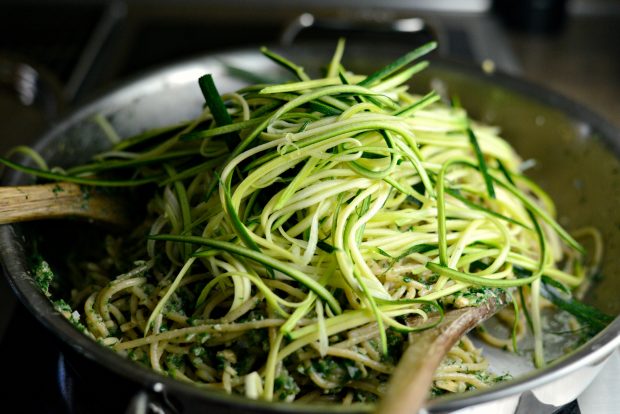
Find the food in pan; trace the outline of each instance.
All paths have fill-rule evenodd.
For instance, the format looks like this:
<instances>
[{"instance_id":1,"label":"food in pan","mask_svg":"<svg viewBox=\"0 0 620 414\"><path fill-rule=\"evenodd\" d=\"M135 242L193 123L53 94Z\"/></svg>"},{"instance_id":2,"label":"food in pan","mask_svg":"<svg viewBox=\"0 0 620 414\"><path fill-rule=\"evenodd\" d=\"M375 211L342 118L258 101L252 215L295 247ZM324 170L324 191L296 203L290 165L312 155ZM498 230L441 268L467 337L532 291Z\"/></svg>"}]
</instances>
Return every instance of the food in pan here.
<instances>
[{"instance_id":1,"label":"food in pan","mask_svg":"<svg viewBox=\"0 0 620 414\"><path fill-rule=\"evenodd\" d=\"M552 307L569 316L567 326L590 334L603 328L610 318L576 301L570 293L587 283L600 255L601 245L596 230L584 229L571 236L555 219L555 205L540 187L523 174L528 165L500 135L499 129L471 119L455 98L448 102L433 90L423 96L409 92L409 85L429 63L419 60L436 46L427 44L367 76L349 72L343 64L344 42L340 42L322 77L312 78L299 66L265 48L264 55L292 72L296 80L279 84L254 84L220 96L210 74L198 80L207 104L198 118L118 141L104 117L97 120L110 134L112 149L95 156L90 164L52 170L31 152L40 168L27 168L2 159L5 164L48 180L71 181L87 186L135 188L145 200L146 214L129 233L107 235L98 258L71 257L73 288L64 297L45 258L36 256L35 276L56 307L85 334L127 358L182 381L271 401L331 401L348 404L374 402L380 395L405 346L410 346L408 332L433 326L425 323L409 326L408 320L482 303L489 294L508 298L511 304L499 315L512 332L502 337L481 328L481 339L516 353L520 338L533 337L532 356L537 366L544 366L543 310ZM492 371L470 339L465 338L451 350L436 373L432 395L485 388L507 376ZM595 239L593 252L588 256L576 236Z\"/></svg>"}]
</instances>

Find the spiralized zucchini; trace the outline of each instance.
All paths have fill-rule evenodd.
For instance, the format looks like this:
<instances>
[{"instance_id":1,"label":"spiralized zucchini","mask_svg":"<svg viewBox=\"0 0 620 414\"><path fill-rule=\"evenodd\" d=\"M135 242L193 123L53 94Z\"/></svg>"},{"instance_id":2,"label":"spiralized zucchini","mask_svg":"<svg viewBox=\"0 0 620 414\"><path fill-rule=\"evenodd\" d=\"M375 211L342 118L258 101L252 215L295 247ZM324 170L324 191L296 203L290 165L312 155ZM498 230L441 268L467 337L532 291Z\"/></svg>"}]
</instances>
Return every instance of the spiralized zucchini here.
<instances>
[{"instance_id":1,"label":"spiralized zucchini","mask_svg":"<svg viewBox=\"0 0 620 414\"><path fill-rule=\"evenodd\" d=\"M63 172L38 171L46 177L97 185L143 185L154 187L146 218L128 237L108 237L103 260L72 265L84 285L73 290L69 306L57 306L94 338L130 359L177 379L271 401L301 401L328 400L347 404L373 401L380 396L404 346L409 346L407 318L478 304L489 295L509 293L518 312L505 311L502 318L515 326L515 336L534 335L536 365L544 365L541 308L550 304L539 295L546 284L574 289L586 279L582 247L554 220L555 207L543 190L522 174L522 160L494 127L471 120L463 108L443 102L435 91L422 96L408 92L407 81L428 63L410 64L436 46L428 44L369 76L346 72L340 61L345 43L340 42L323 78L311 79L300 67L264 48L265 55L293 72L298 80L278 85L252 85L220 97L209 75L199 80L208 105L197 119L122 140L89 164L70 168ZM436 374L433 394L482 388L498 380L466 337L450 353ZM483 332L487 340L512 349L513 341Z\"/></svg>"}]
</instances>

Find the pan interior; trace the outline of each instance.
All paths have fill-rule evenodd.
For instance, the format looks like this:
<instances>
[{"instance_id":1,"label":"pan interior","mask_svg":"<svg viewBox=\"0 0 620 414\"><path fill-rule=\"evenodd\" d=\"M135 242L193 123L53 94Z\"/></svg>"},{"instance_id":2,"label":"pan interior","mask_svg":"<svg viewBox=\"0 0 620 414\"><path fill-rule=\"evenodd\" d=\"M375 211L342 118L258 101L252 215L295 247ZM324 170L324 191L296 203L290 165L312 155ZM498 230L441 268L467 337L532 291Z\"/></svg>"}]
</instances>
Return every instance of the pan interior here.
<instances>
[{"instance_id":1,"label":"pan interior","mask_svg":"<svg viewBox=\"0 0 620 414\"><path fill-rule=\"evenodd\" d=\"M606 251L598 279L593 283L586 297L587 302L612 315L620 314L620 304L615 295L619 281L613 276L620 271L620 258L610 253L620 247L620 215L614 206L620 205L620 162L617 157L617 144L607 130L599 128L598 120L561 100L555 105L552 98L547 99L542 92L537 92L530 86L523 87L497 76L472 75L471 71L455 70L450 64L436 62L428 70L415 78L412 88L421 92L436 88L446 96L457 96L473 118L501 127L502 134L524 158L533 160L533 167L527 172L556 202L559 222L570 231L586 226L594 226L602 232ZM287 76L258 53L241 51L212 58L197 59L165 70L137 81L83 109L40 141L37 148L51 164L64 166L86 161L93 154L107 147L109 142L94 117L103 115L123 138L149 129L188 119L198 114L204 102L195 79L205 73L212 73L220 92L234 91L247 82L237 68L270 79ZM349 69L361 73L368 73L394 58L392 51L370 56L363 50L347 50L344 62L350 62ZM490 350L486 352L496 373L509 372L516 376L531 369L530 357L514 356L506 357L505 353ZM319 73L315 62L326 62L328 50L298 49L283 52L311 72ZM556 353L561 353L563 344L558 342ZM29 178L17 176L23 183Z\"/></svg>"}]
</instances>

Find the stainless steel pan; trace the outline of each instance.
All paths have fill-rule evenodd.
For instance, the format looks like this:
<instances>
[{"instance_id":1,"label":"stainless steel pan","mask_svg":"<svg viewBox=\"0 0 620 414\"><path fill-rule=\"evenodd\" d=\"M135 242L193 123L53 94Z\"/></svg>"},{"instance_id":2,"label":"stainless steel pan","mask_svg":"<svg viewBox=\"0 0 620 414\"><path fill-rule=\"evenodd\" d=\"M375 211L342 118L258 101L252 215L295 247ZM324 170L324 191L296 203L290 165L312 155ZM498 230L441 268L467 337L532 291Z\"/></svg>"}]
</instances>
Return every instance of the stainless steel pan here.
<instances>
[{"instance_id":1,"label":"stainless steel pan","mask_svg":"<svg viewBox=\"0 0 620 414\"><path fill-rule=\"evenodd\" d=\"M449 96L457 95L473 117L500 126L504 134L524 157L534 159L536 164L529 174L543 186L557 203L560 222L570 230L585 225L592 225L602 230L606 248L601 280L593 285L587 297L588 302L613 315L620 314L619 288L620 256L615 254L620 244L620 135L612 126L585 108L533 84L498 74L485 74L476 68L467 68L443 62L434 62L425 73L415 78L412 87L421 91L428 90L431 85ZM0 225L0 255L9 281L18 297L39 320L60 339L75 370L85 382L94 377L107 378L110 388L103 392L102 405L112 394L116 403L129 407L134 412L144 412L148 404L154 404L165 412L275 413L352 412L344 407L329 408L249 401L243 398L201 389L164 377L124 359L78 332L56 312L34 284L28 265L27 256L36 226ZM212 73L221 92L234 90L246 83L243 77L228 68L234 67L272 78L282 73L256 50L240 50L191 60L151 73L121 87L75 112L38 141L36 147L52 165L68 165L82 162L108 145L107 140L92 118L96 113L106 116L121 136L129 136L147 129L186 119L198 114L203 103L196 79L205 73ZM620 319L616 318L604 331L574 352L557 360L544 369L533 371L528 357L516 357L494 350L487 351L493 366L499 371L510 370L517 378L489 390L439 398L430 402L428 411L440 413L476 407L477 412L512 413L537 400L542 406L552 407L565 404L574 399L591 381L620 343ZM350 48L346 53L345 62L350 69L366 74L397 57L395 51ZM327 61L331 51L321 46L309 45L280 51L312 72L319 71L317 65ZM29 182L31 178L11 172L4 180L5 186Z\"/></svg>"}]
</instances>

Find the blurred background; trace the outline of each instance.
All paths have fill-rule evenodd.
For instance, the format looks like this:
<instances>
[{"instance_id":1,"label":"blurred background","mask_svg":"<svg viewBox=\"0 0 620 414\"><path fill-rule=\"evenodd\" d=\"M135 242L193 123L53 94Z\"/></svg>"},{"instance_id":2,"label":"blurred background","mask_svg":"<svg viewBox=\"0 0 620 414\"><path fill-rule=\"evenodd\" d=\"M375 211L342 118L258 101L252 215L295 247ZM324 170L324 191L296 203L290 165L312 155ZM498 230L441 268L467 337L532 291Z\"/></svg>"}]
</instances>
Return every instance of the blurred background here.
<instances>
[{"instance_id":1,"label":"blurred background","mask_svg":"<svg viewBox=\"0 0 620 414\"><path fill-rule=\"evenodd\" d=\"M346 36L349 43L376 48L392 48L396 54L431 39L439 40L439 58L509 73L556 91L590 108L620 128L620 0L418 0L182 0L70 1L2 0L0 7L0 155L15 145L30 143L67 113L119 83L155 68L195 56L236 48L255 48L262 45L302 45L307 42L327 42L334 45L338 36ZM0 277L0 356L38 354L36 365L40 392L35 400L26 396L35 386L18 358L7 358L15 392L5 393L11 401L19 401L23 413L66 413L64 402L70 392L61 378L56 387L50 387L48 379L62 377L57 354L48 344L46 334L16 302L4 279ZM27 340L22 339L25 331L31 332Z\"/></svg>"},{"instance_id":2,"label":"blurred background","mask_svg":"<svg viewBox=\"0 0 620 414\"><path fill-rule=\"evenodd\" d=\"M152 68L193 56L234 48L256 47L265 44L302 44L307 41L334 42L342 34L352 42L404 50L435 37L440 43L441 58L476 64L492 64L496 69L529 79L582 102L620 126L620 2L616 0L241 0L137 0L114 1L78 0L69 1L3 0L0 4L0 78L3 94L0 98L0 113L6 115L10 106L22 108L21 116L5 117L3 130L1 148L28 140L64 112L121 80Z\"/></svg>"}]
</instances>

